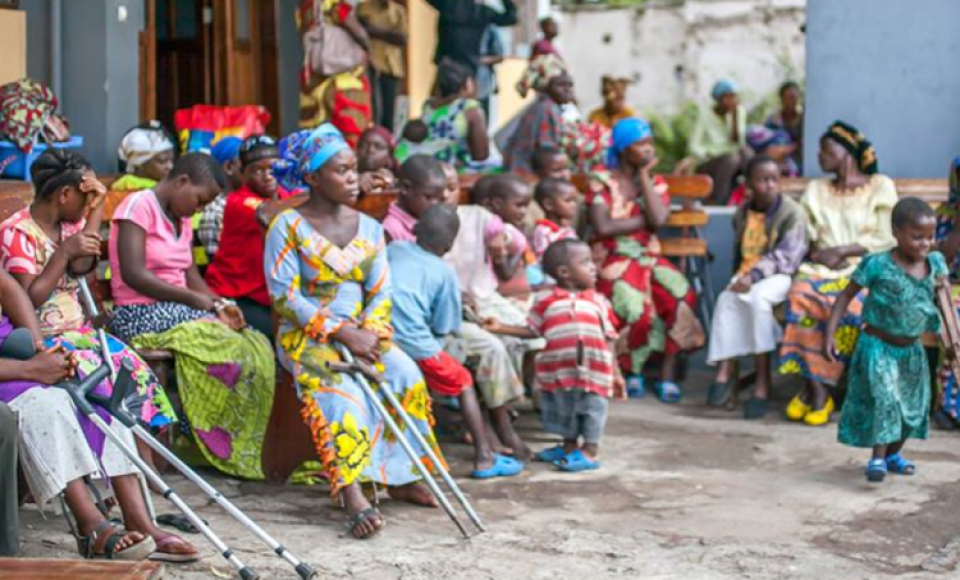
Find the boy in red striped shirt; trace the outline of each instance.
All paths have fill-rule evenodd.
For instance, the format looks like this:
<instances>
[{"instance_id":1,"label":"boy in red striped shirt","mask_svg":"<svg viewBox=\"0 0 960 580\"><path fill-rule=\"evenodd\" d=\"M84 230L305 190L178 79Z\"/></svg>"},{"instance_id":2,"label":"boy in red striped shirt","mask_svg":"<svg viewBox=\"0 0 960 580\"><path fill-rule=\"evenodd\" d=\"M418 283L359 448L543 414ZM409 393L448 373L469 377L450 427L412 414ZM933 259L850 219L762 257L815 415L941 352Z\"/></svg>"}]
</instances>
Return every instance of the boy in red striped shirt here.
<instances>
[{"instance_id":1,"label":"boy in red striped shirt","mask_svg":"<svg viewBox=\"0 0 960 580\"><path fill-rule=\"evenodd\" d=\"M557 286L539 293L529 316L530 328L508 327L489 320L485 326L491 332L530 338L541 336L547 340L546 348L537 356L536 365L537 378L542 391L541 402L541 418L545 429L563 437L563 444L537 453L538 460L552 463L564 471L576 472L600 468L599 447L607 417L608 397L624 398L624 384L615 360L614 348L619 322L606 298L596 291L597 270L588 245L578 239L565 239L552 243L544 253L543 264L545 271L557 281Z\"/></svg>"}]
</instances>

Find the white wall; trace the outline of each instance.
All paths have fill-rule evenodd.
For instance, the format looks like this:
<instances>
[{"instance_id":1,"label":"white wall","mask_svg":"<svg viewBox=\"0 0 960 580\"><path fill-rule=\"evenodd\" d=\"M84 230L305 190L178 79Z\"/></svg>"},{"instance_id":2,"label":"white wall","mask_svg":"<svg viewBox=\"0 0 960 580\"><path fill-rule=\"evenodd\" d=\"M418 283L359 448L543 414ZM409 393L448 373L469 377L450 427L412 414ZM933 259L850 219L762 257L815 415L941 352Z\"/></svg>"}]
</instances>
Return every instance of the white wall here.
<instances>
[{"instance_id":1,"label":"white wall","mask_svg":"<svg viewBox=\"0 0 960 580\"><path fill-rule=\"evenodd\" d=\"M716 79L727 76L740 84L745 104L750 106L773 91L787 78L802 77L805 63L804 35L801 29L805 16L805 0L693 0L671 1L654 0L638 9L608 9L589 7L566 10L562 14L560 44L565 59L573 70L582 111L587 112L600 104L600 77L606 73L635 79L629 94L629 103L640 111L676 112L686 100L704 101Z\"/></svg>"}]
</instances>

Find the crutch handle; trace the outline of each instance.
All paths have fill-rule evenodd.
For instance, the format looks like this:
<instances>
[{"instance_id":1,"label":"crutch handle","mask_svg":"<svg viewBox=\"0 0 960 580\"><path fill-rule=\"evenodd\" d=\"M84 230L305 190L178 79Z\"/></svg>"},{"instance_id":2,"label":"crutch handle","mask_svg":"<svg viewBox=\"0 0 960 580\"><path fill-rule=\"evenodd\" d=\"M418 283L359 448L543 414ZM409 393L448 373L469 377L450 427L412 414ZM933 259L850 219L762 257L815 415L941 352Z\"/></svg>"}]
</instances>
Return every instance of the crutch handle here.
<instances>
[{"instance_id":1,"label":"crutch handle","mask_svg":"<svg viewBox=\"0 0 960 580\"><path fill-rule=\"evenodd\" d=\"M123 403L127 396L135 386L133 378L133 369L132 364L127 360L123 360L114 380L112 396L108 398L89 394L88 398L95 397L94 402L106 408L110 414L116 418L124 425L130 428L137 424L137 418L132 415L126 408Z\"/></svg>"},{"instance_id":2,"label":"crutch handle","mask_svg":"<svg viewBox=\"0 0 960 580\"><path fill-rule=\"evenodd\" d=\"M56 386L67 391L76 406L84 416L88 416L95 412L88 397L92 390L104 380L110 374L110 370L108 366L103 364L81 381L70 380L60 383Z\"/></svg>"}]
</instances>

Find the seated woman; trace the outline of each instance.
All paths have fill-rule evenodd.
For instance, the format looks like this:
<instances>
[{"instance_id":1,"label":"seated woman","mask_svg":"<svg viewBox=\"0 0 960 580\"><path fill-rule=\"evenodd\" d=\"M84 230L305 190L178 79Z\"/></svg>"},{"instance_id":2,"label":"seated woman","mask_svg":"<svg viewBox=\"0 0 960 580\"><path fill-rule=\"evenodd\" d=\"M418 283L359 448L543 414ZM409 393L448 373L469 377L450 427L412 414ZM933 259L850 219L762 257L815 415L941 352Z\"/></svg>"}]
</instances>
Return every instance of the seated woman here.
<instances>
[{"instance_id":1,"label":"seated woman","mask_svg":"<svg viewBox=\"0 0 960 580\"><path fill-rule=\"evenodd\" d=\"M835 177L811 179L800 202L809 218L810 251L807 262L801 265L788 297L787 321L781 351L780 374L802 374L806 379L805 388L789 402L787 418L814 426L827 425L835 405L826 388L837 384L854 349L861 325L862 294L855 298L841 320L836 335L837 357L828 361L822 354L825 328L833 305L849 281L849 276L865 254L890 249L895 243L891 227L891 212L899 199L892 179L878 173L878 163L874 148L857 129L837 120L821 138L819 160L822 170Z\"/></svg>"},{"instance_id":2,"label":"seated woman","mask_svg":"<svg viewBox=\"0 0 960 580\"><path fill-rule=\"evenodd\" d=\"M472 71L464 65L445 59L439 64L437 85L438 95L427 100L423 108L421 119L427 126L429 132L426 139L438 160L452 163L460 170L466 169L473 163L486 161L490 155L490 142L487 130L487 122L479 102L473 98L475 90L475 82Z\"/></svg>"},{"instance_id":3,"label":"seated woman","mask_svg":"<svg viewBox=\"0 0 960 580\"><path fill-rule=\"evenodd\" d=\"M643 395L642 370L651 355L663 355L659 379L655 384L657 395L665 403L678 403L682 394L676 382L676 359L680 352L701 347L704 342L704 332L695 314L695 295L686 277L670 262L661 256L656 231L669 217L669 197L666 184L661 178L650 175L658 160L655 155L650 126L642 119L627 119L615 125L608 163L611 170L592 174L586 200L593 232L594 257L601 264L597 288L610 299L617 315L625 326L620 343L627 348L618 353L621 367L627 377L628 393L635 397Z\"/></svg>"},{"instance_id":4,"label":"seated woman","mask_svg":"<svg viewBox=\"0 0 960 580\"><path fill-rule=\"evenodd\" d=\"M154 188L128 196L114 212L109 243L114 309L112 325L117 334L138 348L162 349L174 352L180 398L192 433L206 461L227 474L252 479L262 479L261 448L273 401L275 364L268 339L260 333L245 328L242 312L232 303L211 292L197 270L190 251L194 232L189 218L218 195L226 183L221 168L212 157L197 152L181 156L168 176Z\"/></svg>"},{"instance_id":5,"label":"seated woman","mask_svg":"<svg viewBox=\"0 0 960 580\"><path fill-rule=\"evenodd\" d=\"M936 209L938 217L937 236L939 247L947 262L950 274L950 281L955 287L958 283L958 274L960 274L960 228L957 223L960 216L960 156L954 158L951 164L949 176L949 201ZM934 416L939 426L946 429L956 429L960 424L960 385L949 370L944 382L940 408Z\"/></svg>"},{"instance_id":6,"label":"seated woman","mask_svg":"<svg viewBox=\"0 0 960 580\"><path fill-rule=\"evenodd\" d=\"M49 149L39 156L30 169L36 193L34 202L0 224L0 260L3 266L24 288L38 314L40 329L47 346L61 345L74 355L82 377L100 366L102 353L95 329L85 317L79 298L77 277L85 275L95 269L100 253L100 231L105 188L97 179L87 161L69 150ZM131 411L147 425L160 427L176 419L162 388L149 368L132 349L113 337L108 337L110 354L116 366L128 360L134 368L138 391L127 400Z\"/></svg>"},{"instance_id":7,"label":"seated woman","mask_svg":"<svg viewBox=\"0 0 960 580\"><path fill-rule=\"evenodd\" d=\"M111 185L112 191L133 192L152 188L169 173L173 165L175 146L168 133L159 121L153 120L129 130L122 139L119 149L119 157L124 166L125 175Z\"/></svg>"},{"instance_id":8,"label":"seated woman","mask_svg":"<svg viewBox=\"0 0 960 580\"><path fill-rule=\"evenodd\" d=\"M697 161L696 173L711 175L714 185L712 199L718 204L725 205L731 196L737 176L741 174L746 162L752 154L746 140L747 136L746 124L747 114L746 110L738 101L737 87L730 80L720 80L714 86L711 93L714 102L712 107L700 109L690 137L689 148L690 155Z\"/></svg>"},{"instance_id":9,"label":"seated woman","mask_svg":"<svg viewBox=\"0 0 960 580\"><path fill-rule=\"evenodd\" d=\"M211 291L218 296L235 300L243 315L244 320L253 328L271 339L274 335L269 298L263 272L262 263L254 257L263 255L265 233L257 219L257 209L266 202L287 199L290 193L279 185L272 172L273 167L279 159L279 151L276 143L270 136L258 135L247 138L243 143L239 153L242 168L243 186L228 197L223 216L222 244L206 272L205 280Z\"/></svg>"},{"instance_id":10,"label":"seated woman","mask_svg":"<svg viewBox=\"0 0 960 580\"><path fill-rule=\"evenodd\" d=\"M603 75L601 79L601 93L603 100L603 104L591 112L588 118L591 123L597 123L611 130L619 121L636 116L635 111L626 104L627 88L631 83L630 79Z\"/></svg>"},{"instance_id":11,"label":"seated woman","mask_svg":"<svg viewBox=\"0 0 960 580\"><path fill-rule=\"evenodd\" d=\"M76 521L69 524L77 540L78 551L84 558L108 558L126 560L156 559L172 562L189 562L199 559L198 552L187 541L158 529L149 516L138 479L139 473L133 463L87 419L79 415L66 391L48 386L59 383L73 373L73 364L64 347L56 347L40 351L28 360L0 359L0 400L17 413L19 421L20 460L26 482L38 506L42 509L61 494ZM0 344L10 336L14 326L27 329L38 343L42 343L43 335L30 299L16 281L4 271L0 271L0 337ZM84 482L83 477L90 477L99 485L109 478L109 486L120 505L126 530L107 520L94 503ZM111 426L132 449L134 437L126 427L114 422Z\"/></svg>"},{"instance_id":12,"label":"seated woman","mask_svg":"<svg viewBox=\"0 0 960 580\"><path fill-rule=\"evenodd\" d=\"M318 127L303 145L300 169L311 190L309 200L297 209L284 211L273 222L268 232L264 267L273 304L282 318L278 336L280 362L295 378L298 395L304 404L303 415L310 427L318 455L327 473L333 498L342 498L348 515L350 531L358 539L373 536L384 526L384 518L369 503L361 488L362 481L385 485L392 498L432 507L438 505L398 443L385 432L382 421L352 376L329 371L325 362L341 358L338 348L346 348L357 358L382 366L386 380L381 387L393 389L420 431L439 453L431 426L432 417L426 385L415 363L392 344L390 281L383 229L378 222L348 207L359 197L359 182L356 157L338 130L328 123Z\"/></svg>"}]
</instances>

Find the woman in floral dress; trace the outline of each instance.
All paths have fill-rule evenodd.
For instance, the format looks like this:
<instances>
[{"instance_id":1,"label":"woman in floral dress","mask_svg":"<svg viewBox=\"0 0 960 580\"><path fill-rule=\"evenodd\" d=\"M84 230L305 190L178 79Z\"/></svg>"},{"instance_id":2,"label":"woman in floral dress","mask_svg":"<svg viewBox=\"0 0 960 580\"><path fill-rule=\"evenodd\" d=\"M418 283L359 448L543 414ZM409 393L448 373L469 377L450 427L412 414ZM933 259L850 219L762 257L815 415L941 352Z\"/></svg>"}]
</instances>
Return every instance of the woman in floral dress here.
<instances>
[{"instance_id":1,"label":"woman in floral dress","mask_svg":"<svg viewBox=\"0 0 960 580\"><path fill-rule=\"evenodd\" d=\"M330 124L318 127L303 143L300 170L311 191L309 201L297 209L283 212L274 220L268 233L264 266L272 301L281 318L278 340L279 361L294 377L298 394L303 403L302 415L310 428L319 457L328 477L332 496L341 498L350 517L350 532L358 539L374 536L384 525L384 518L368 501L361 490L362 482L385 486L392 498L435 508L436 504L413 465L351 375L329 371L325 363L342 359L338 348L346 348L357 358L376 365L385 375L383 387L392 389L430 445L440 454L432 428L432 415L426 385L415 363L392 344L390 283L384 233L380 223L350 208L360 194L356 157L340 133Z\"/></svg>"}]
</instances>

